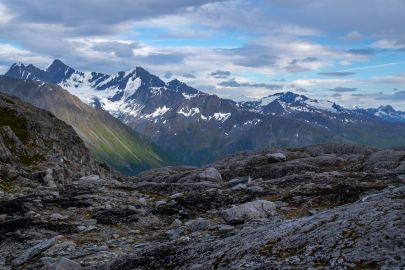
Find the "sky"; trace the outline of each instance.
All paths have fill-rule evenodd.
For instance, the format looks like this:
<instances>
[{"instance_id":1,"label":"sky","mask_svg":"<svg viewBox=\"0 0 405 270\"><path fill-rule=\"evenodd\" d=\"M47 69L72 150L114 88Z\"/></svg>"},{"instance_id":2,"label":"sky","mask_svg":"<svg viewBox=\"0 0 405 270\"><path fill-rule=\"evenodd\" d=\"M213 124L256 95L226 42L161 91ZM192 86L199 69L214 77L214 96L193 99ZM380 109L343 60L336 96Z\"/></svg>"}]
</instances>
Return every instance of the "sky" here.
<instances>
[{"instance_id":1,"label":"sky","mask_svg":"<svg viewBox=\"0 0 405 270\"><path fill-rule=\"evenodd\" d=\"M56 57L77 70L112 73L140 66L168 81L176 78L200 90L236 100L264 97L278 92L291 91L314 98L332 100L347 107L374 107L391 103L397 109L405 110L405 2L401 0L224 0L220 1L200 0L116 0L112 1L96 0L0 0L0 73L5 73L12 63L20 62L44 68Z\"/></svg>"}]
</instances>

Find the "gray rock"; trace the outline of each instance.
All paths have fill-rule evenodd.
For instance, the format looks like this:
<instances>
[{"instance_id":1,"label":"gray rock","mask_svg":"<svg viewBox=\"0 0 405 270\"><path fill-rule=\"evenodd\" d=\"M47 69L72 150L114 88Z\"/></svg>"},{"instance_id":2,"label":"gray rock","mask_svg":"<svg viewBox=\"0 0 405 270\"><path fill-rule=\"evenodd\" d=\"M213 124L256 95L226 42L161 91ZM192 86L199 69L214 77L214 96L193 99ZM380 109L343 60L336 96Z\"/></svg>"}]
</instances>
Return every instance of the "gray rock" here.
<instances>
[{"instance_id":1,"label":"gray rock","mask_svg":"<svg viewBox=\"0 0 405 270\"><path fill-rule=\"evenodd\" d=\"M250 176L246 176L244 177L240 177L232 179L229 181L228 185L231 187L235 186L239 184L250 184L252 179L251 178Z\"/></svg>"},{"instance_id":2,"label":"gray rock","mask_svg":"<svg viewBox=\"0 0 405 270\"><path fill-rule=\"evenodd\" d=\"M274 163L277 162L281 162L286 161L286 156L282 153L273 153L271 154L267 154L266 156L268 160L268 162Z\"/></svg>"},{"instance_id":3,"label":"gray rock","mask_svg":"<svg viewBox=\"0 0 405 270\"><path fill-rule=\"evenodd\" d=\"M220 224L218 227L218 231L221 232L229 232L234 230L235 228L234 226L226 224Z\"/></svg>"},{"instance_id":4,"label":"gray rock","mask_svg":"<svg viewBox=\"0 0 405 270\"><path fill-rule=\"evenodd\" d=\"M182 233L182 229L180 228L173 228L175 229L171 229L167 231L166 230L166 234L170 240L175 240L179 238L180 237Z\"/></svg>"},{"instance_id":5,"label":"gray rock","mask_svg":"<svg viewBox=\"0 0 405 270\"><path fill-rule=\"evenodd\" d=\"M50 270L81 270L82 268L82 266L78 263L66 258L62 257L63 258L60 258L55 262L49 265L48 265L47 269Z\"/></svg>"},{"instance_id":6,"label":"gray rock","mask_svg":"<svg viewBox=\"0 0 405 270\"><path fill-rule=\"evenodd\" d=\"M146 205L147 204L146 199L147 198L142 197L140 198L138 199L140 200L138 200L141 205Z\"/></svg>"},{"instance_id":7,"label":"gray rock","mask_svg":"<svg viewBox=\"0 0 405 270\"><path fill-rule=\"evenodd\" d=\"M26 250L15 258L13 261L13 265L18 266L22 265L28 261L35 256L36 256L42 252L49 248L55 244L57 240L61 238L61 236L57 236L50 239L46 240L45 240Z\"/></svg>"},{"instance_id":8,"label":"gray rock","mask_svg":"<svg viewBox=\"0 0 405 270\"><path fill-rule=\"evenodd\" d=\"M50 216L50 220L53 221L63 220L67 219L67 217L62 215L58 213L55 213Z\"/></svg>"},{"instance_id":9,"label":"gray rock","mask_svg":"<svg viewBox=\"0 0 405 270\"><path fill-rule=\"evenodd\" d=\"M221 174L220 173L217 169L213 167L210 167L206 169L198 174L199 179L209 181L217 182L221 182L222 180Z\"/></svg>"},{"instance_id":10,"label":"gray rock","mask_svg":"<svg viewBox=\"0 0 405 270\"><path fill-rule=\"evenodd\" d=\"M178 228L182 226L182 221L178 219L175 219L171 225L169 225L173 228Z\"/></svg>"},{"instance_id":11,"label":"gray rock","mask_svg":"<svg viewBox=\"0 0 405 270\"><path fill-rule=\"evenodd\" d=\"M256 186L250 186L246 188L247 191L251 193L254 193L259 194L264 192L264 189L260 186L254 185Z\"/></svg>"},{"instance_id":12,"label":"gray rock","mask_svg":"<svg viewBox=\"0 0 405 270\"><path fill-rule=\"evenodd\" d=\"M44 178L45 184L46 182L48 186L52 188L55 188L56 186L53 176L53 169L49 168L48 168L46 172L46 174Z\"/></svg>"},{"instance_id":13,"label":"gray rock","mask_svg":"<svg viewBox=\"0 0 405 270\"><path fill-rule=\"evenodd\" d=\"M160 201L156 201L155 205L158 207L159 206L167 204L168 203L164 200L158 200Z\"/></svg>"},{"instance_id":14,"label":"gray rock","mask_svg":"<svg viewBox=\"0 0 405 270\"><path fill-rule=\"evenodd\" d=\"M241 184L237 184L237 185L232 187L231 189L234 191L246 190L247 189L247 185L243 183L239 183Z\"/></svg>"},{"instance_id":15,"label":"gray rock","mask_svg":"<svg viewBox=\"0 0 405 270\"><path fill-rule=\"evenodd\" d=\"M191 220L186 222L185 225L188 229L192 232L200 231L208 229L208 228L210 225L209 221L207 219L201 218L196 218L198 219Z\"/></svg>"},{"instance_id":16,"label":"gray rock","mask_svg":"<svg viewBox=\"0 0 405 270\"><path fill-rule=\"evenodd\" d=\"M177 199L183 197L183 193L176 193L172 195L169 197L172 199Z\"/></svg>"},{"instance_id":17,"label":"gray rock","mask_svg":"<svg viewBox=\"0 0 405 270\"><path fill-rule=\"evenodd\" d=\"M251 220L263 218L267 218L275 214L276 207L274 203L269 201L263 200L258 200L256 201L250 202L227 209L222 212L222 216L227 223L232 224L244 223L245 222Z\"/></svg>"},{"instance_id":18,"label":"gray rock","mask_svg":"<svg viewBox=\"0 0 405 270\"><path fill-rule=\"evenodd\" d=\"M84 176L79 179L79 180L81 183L92 184L96 184L100 182L101 180L99 175L91 175L87 176Z\"/></svg>"}]
</instances>

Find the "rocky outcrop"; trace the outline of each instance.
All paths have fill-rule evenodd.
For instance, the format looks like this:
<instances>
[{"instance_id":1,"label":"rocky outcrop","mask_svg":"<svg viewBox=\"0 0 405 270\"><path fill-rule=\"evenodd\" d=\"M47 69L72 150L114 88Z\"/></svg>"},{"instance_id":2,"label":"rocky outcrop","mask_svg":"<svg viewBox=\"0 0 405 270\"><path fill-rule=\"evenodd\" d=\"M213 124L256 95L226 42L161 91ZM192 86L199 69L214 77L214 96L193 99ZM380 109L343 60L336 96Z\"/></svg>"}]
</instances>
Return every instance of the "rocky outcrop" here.
<instances>
[{"instance_id":1,"label":"rocky outcrop","mask_svg":"<svg viewBox=\"0 0 405 270\"><path fill-rule=\"evenodd\" d=\"M262 218L266 218L270 217L274 215L276 211L276 207L274 203L269 201L263 200L255 201L236 206L232 207L233 208L226 209L221 213L225 221L230 224L235 224L242 223L248 221Z\"/></svg>"},{"instance_id":2,"label":"rocky outcrop","mask_svg":"<svg viewBox=\"0 0 405 270\"><path fill-rule=\"evenodd\" d=\"M76 269L315 269L402 269L405 265L404 235L405 195L405 174L401 172L402 150L379 150L358 146L333 144L272 151L247 152L226 157L204 168L172 167L151 170L134 177L117 180L105 175L89 175L77 177L65 185L27 187L17 193L5 186L4 195L0 201L0 268L10 269L13 265L18 269L45 269L67 264ZM198 176L213 167L221 176L221 181L202 179ZM395 163L382 169L377 167L388 161ZM58 239L50 246L44 244L54 237ZM281 156L281 152L286 158L274 159L268 157ZM35 253L28 252L35 246Z\"/></svg>"},{"instance_id":3,"label":"rocky outcrop","mask_svg":"<svg viewBox=\"0 0 405 270\"><path fill-rule=\"evenodd\" d=\"M66 184L79 177L91 174L99 174L103 175L110 172L107 167L103 167L98 163L92 159L88 151L83 143L72 128L46 111L38 109L13 97L0 94L0 184L4 186L12 186L18 183L18 188L23 188L29 185L42 185L53 187Z\"/></svg>"}]
</instances>

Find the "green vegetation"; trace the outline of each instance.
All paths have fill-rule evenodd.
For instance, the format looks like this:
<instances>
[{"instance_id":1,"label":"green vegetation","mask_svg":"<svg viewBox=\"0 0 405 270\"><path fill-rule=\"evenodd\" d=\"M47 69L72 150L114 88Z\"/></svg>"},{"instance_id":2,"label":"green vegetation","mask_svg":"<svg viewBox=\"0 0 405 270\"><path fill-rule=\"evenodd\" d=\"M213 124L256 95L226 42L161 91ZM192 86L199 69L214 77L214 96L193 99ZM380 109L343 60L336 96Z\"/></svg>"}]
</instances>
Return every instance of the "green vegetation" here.
<instances>
[{"instance_id":1,"label":"green vegetation","mask_svg":"<svg viewBox=\"0 0 405 270\"><path fill-rule=\"evenodd\" d=\"M5 126L10 126L10 127L23 144L27 144L29 140L29 134L26 128L26 124L24 119L18 117L16 112L12 110L8 110L4 108L0 108L0 127Z\"/></svg>"},{"instance_id":2,"label":"green vegetation","mask_svg":"<svg viewBox=\"0 0 405 270\"><path fill-rule=\"evenodd\" d=\"M17 155L17 156L22 163L27 166L35 164L40 161L44 160L44 157L42 155L36 154L32 156L26 155Z\"/></svg>"}]
</instances>

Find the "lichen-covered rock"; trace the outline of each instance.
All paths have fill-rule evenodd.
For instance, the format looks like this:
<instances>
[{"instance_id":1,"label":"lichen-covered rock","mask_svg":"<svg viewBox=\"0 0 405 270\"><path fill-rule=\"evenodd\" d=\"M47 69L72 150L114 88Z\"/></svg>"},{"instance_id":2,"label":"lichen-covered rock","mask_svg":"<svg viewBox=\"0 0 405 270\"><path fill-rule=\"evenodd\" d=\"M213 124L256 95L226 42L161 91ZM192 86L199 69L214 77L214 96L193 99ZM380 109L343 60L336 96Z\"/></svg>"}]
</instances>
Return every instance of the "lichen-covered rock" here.
<instances>
[{"instance_id":1,"label":"lichen-covered rock","mask_svg":"<svg viewBox=\"0 0 405 270\"><path fill-rule=\"evenodd\" d=\"M270 153L272 154L267 154L266 157L267 157L269 162L282 162L286 160L286 156L282 153Z\"/></svg>"},{"instance_id":2,"label":"lichen-covered rock","mask_svg":"<svg viewBox=\"0 0 405 270\"><path fill-rule=\"evenodd\" d=\"M210 167L206 169L198 174L199 179L208 181L217 182L221 182L222 180L221 174L220 173L217 169L213 167Z\"/></svg>"},{"instance_id":3,"label":"lichen-covered rock","mask_svg":"<svg viewBox=\"0 0 405 270\"><path fill-rule=\"evenodd\" d=\"M227 223L232 224L237 224L256 219L272 217L275 213L276 207L274 203L269 201L263 200L258 200L256 201L250 202L227 209L222 212L222 216Z\"/></svg>"}]
</instances>

